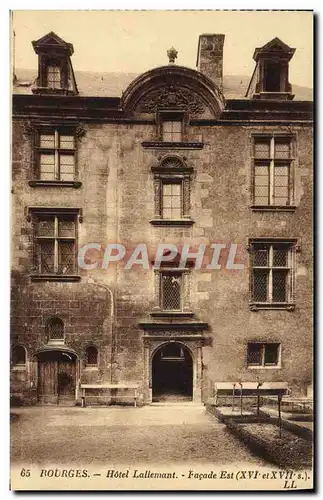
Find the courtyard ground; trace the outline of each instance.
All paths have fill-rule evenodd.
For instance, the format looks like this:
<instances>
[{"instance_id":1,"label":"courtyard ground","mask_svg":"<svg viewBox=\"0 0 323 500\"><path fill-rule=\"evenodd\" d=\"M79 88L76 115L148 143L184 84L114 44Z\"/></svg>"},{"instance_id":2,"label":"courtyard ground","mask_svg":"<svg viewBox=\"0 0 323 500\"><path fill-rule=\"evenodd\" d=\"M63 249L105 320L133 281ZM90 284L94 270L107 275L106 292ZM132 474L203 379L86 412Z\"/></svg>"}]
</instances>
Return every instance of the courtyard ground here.
<instances>
[{"instance_id":1,"label":"courtyard ground","mask_svg":"<svg viewBox=\"0 0 323 500\"><path fill-rule=\"evenodd\" d=\"M254 455L235 437L213 416L207 413L203 406L189 405L149 406L140 408L118 407L81 408L77 407L26 407L13 409L14 416L11 426L11 460L13 465L19 463L40 465L59 464L66 465L79 464L96 465L101 463L119 464L131 462L135 463L173 464L196 464L233 465L242 463L249 467L268 465L263 461Z\"/></svg>"}]
</instances>

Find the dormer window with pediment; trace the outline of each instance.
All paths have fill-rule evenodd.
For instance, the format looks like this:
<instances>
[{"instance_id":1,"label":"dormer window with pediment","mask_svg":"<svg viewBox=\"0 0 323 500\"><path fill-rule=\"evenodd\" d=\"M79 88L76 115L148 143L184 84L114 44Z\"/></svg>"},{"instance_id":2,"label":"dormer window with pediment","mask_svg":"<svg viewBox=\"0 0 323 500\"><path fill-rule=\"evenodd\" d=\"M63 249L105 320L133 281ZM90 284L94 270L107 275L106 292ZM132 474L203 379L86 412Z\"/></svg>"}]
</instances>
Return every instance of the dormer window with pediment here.
<instances>
[{"instance_id":1,"label":"dormer window with pediment","mask_svg":"<svg viewBox=\"0 0 323 500\"><path fill-rule=\"evenodd\" d=\"M38 56L38 73L37 84L33 89L33 93L42 94L63 94L73 95L78 94L77 86L71 61L71 57L74 51L72 44L66 42L53 32L51 32L38 40L32 42L34 50Z\"/></svg>"},{"instance_id":2,"label":"dormer window with pediment","mask_svg":"<svg viewBox=\"0 0 323 500\"><path fill-rule=\"evenodd\" d=\"M280 39L276 37L261 48L256 48L253 57L256 62L256 66L253 75L249 84L246 96L253 99L266 99L291 100L295 97L292 94L292 88L289 82L289 62L294 55L295 49L283 43Z\"/></svg>"}]
</instances>

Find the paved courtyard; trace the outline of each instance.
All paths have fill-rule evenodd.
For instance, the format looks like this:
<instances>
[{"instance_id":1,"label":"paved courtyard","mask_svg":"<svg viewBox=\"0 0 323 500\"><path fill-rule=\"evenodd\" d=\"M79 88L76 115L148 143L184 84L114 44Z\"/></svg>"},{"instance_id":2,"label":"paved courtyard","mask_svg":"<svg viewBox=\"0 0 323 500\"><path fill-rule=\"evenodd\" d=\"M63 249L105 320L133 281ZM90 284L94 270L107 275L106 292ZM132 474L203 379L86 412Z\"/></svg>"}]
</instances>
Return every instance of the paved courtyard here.
<instances>
[{"instance_id":1,"label":"paved courtyard","mask_svg":"<svg viewBox=\"0 0 323 500\"><path fill-rule=\"evenodd\" d=\"M18 408L12 411L16 415L11 424L11 459L13 464L18 463L40 464L44 466L48 464L76 464L85 463L89 466L105 462L122 464L129 462L163 464L201 464L211 463L218 465L243 463L247 466L261 466L266 464L260 459L252 455L244 445L227 431L226 427L214 417L208 414L203 406L188 405L148 406L140 408L118 407L92 408L68 407L40 407Z\"/></svg>"}]
</instances>

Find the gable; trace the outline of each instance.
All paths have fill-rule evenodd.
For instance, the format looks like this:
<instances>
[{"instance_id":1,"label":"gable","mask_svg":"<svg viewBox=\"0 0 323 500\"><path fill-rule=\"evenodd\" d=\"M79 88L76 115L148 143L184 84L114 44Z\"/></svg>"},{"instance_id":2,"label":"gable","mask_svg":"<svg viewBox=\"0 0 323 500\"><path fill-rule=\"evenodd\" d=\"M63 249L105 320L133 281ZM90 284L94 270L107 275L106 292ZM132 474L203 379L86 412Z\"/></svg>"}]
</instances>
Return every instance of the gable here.
<instances>
[{"instance_id":1,"label":"gable","mask_svg":"<svg viewBox=\"0 0 323 500\"><path fill-rule=\"evenodd\" d=\"M66 42L57 35L52 31L42 37L38 40L32 43L34 43L38 45L46 45L50 44L51 45L53 44L66 46Z\"/></svg>"},{"instance_id":2,"label":"gable","mask_svg":"<svg viewBox=\"0 0 323 500\"><path fill-rule=\"evenodd\" d=\"M73 45L66 42L55 33L52 31L42 37L39 40L31 42L36 52L36 54L38 49L45 50L47 48L52 48L59 49L65 52L66 50L71 56L73 53Z\"/></svg>"},{"instance_id":3,"label":"gable","mask_svg":"<svg viewBox=\"0 0 323 500\"><path fill-rule=\"evenodd\" d=\"M295 48L291 48L277 37L276 37L270 41L262 47L256 48L253 57L253 59L257 61L260 57L267 57L273 55L284 57L290 60L293 55L295 51Z\"/></svg>"}]
</instances>

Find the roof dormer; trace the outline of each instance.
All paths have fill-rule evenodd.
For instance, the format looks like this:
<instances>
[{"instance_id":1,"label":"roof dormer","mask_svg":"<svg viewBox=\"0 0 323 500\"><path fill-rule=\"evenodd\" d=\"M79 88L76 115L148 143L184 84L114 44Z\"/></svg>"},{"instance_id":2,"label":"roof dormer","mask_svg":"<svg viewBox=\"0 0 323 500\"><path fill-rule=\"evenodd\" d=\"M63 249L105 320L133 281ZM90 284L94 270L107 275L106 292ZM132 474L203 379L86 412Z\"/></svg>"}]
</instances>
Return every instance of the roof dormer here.
<instances>
[{"instance_id":1,"label":"roof dormer","mask_svg":"<svg viewBox=\"0 0 323 500\"><path fill-rule=\"evenodd\" d=\"M38 57L38 74L36 86L33 89L33 93L44 94L78 94L78 90L70 57L71 57L74 51L72 44L66 42L52 31L38 40L32 42L33 47Z\"/></svg>"},{"instance_id":2,"label":"roof dormer","mask_svg":"<svg viewBox=\"0 0 323 500\"><path fill-rule=\"evenodd\" d=\"M256 61L256 66L247 91L246 97L257 99L269 99L290 100L294 98L292 94L292 88L289 82L289 62L294 55L295 49L283 43L280 39L276 37L261 48L256 48L252 58Z\"/></svg>"}]
</instances>

